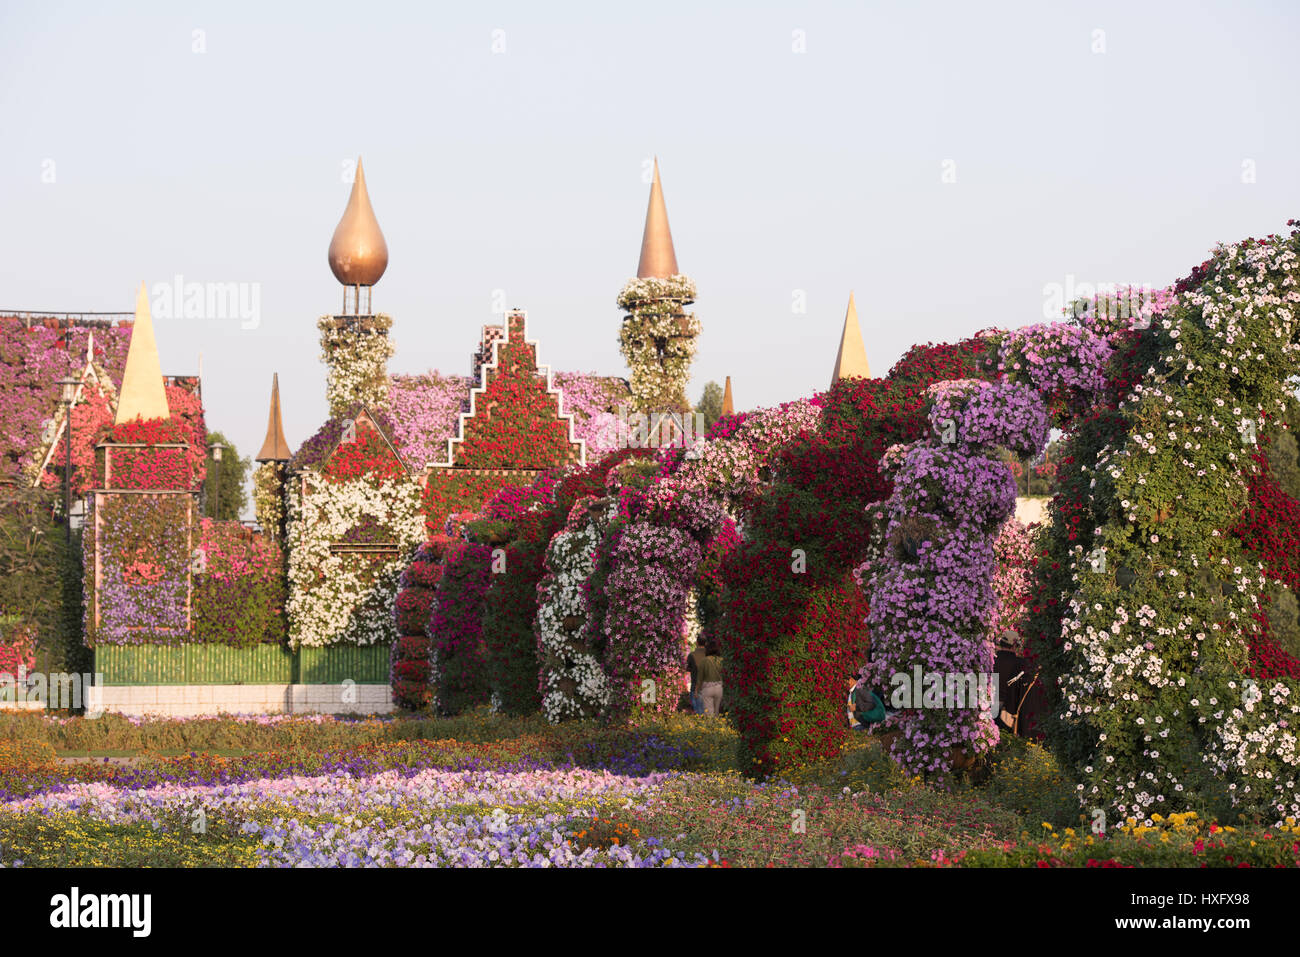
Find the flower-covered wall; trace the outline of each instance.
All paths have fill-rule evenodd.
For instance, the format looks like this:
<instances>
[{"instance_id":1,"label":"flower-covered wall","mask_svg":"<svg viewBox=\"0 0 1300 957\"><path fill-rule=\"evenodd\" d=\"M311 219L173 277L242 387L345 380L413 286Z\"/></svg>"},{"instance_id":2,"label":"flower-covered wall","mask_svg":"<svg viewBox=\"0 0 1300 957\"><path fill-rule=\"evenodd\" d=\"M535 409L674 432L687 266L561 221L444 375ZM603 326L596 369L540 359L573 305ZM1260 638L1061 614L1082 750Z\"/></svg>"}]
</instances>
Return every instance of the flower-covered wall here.
<instances>
[{"instance_id":1,"label":"flower-covered wall","mask_svg":"<svg viewBox=\"0 0 1300 957\"><path fill-rule=\"evenodd\" d=\"M456 435L460 413L468 412L471 387L478 382L467 377L432 371L420 374L396 374L391 377L388 409L394 443L413 470L446 459L447 441ZM630 395L627 381L622 378L575 372L553 372L553 385L562 393L564 412L572 417L574 435L585 442L588 456L594 457L616 449L619 441L617 409L628 403Z\"/></svg>"},{"instance_id":2,"label":"flower-covered wall","mask_svg":"<svg viewBox=\"0 0 1300 957\"><path fill-rule=\"evenodd\" d=\"M86 596L85 643L90 647L109 644L181 644L190 637L191 554L194 544L196 503L193 495L183 491L134 494L98 492L92 497L85 540Z\"/></svg>"},{"instance_id":3,"label":"flower-covered wall","mask_svg":"<svg viewBox=\"0 0 1300 957\"><path fill-rule=\"evenodd\" d=\"M288 517L289 636L291 647L391 644L397 637L393 611L400 577L414 547L424 539L419 488L388 439L377 416L360 409L353 418L331 423L301 449L291 466L297 473L290 483Z\"/></svg>"}]
</instances>

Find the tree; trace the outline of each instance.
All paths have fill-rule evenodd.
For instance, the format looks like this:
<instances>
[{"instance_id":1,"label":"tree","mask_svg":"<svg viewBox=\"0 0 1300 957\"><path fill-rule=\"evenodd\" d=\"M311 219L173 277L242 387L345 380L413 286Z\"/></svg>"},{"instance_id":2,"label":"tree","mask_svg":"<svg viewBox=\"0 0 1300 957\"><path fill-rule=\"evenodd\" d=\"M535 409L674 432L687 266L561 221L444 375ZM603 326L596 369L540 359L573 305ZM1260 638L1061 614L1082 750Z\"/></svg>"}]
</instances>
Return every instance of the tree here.
<instances>
[{"instance_id":1,"label":"tree","mask_svg":"<svg viewBox=\"0 0 1300 957\"><path fill-rule=\"evenodd\" d=\"M54 517L56 507L61 507L61 493L56 490L28 489L8 485L0 490L0 643L14 644L13 638L20 632L34 637L37 671L89 671L89 653L81 641L82 609L82 565L79 533L69 544L63 522Z\"/></svg>"},{"instance_id":2,"label":"tree","mask_svg":"<svg viewBox=\"0 0 1300 957\"><path fill-rule=\"evenodd\" d=\"M203 513L205 517L227 520L238 520L247 506L246 482L251 468L251 460L246 457L240 457L237 448L220 431L208 432L207 474L204 485ZM212 446L218 443L225 446L219 467L213 458ZM219 498L216 493L216 483L219 472L221 486Z\"/></svg>"},{"instance_id":3,"label":"tree","mask_svg":"<svg viewBox=\"0 0 1300 957\"><path fill-rule=\"evenodd\" d=\"M704 387L700 400L694 410L698 413L702 413L704 417L705 430L710 429L721 416L724 393L723 388L715 381L709 381Z\"/></svg>"}]
</instances>

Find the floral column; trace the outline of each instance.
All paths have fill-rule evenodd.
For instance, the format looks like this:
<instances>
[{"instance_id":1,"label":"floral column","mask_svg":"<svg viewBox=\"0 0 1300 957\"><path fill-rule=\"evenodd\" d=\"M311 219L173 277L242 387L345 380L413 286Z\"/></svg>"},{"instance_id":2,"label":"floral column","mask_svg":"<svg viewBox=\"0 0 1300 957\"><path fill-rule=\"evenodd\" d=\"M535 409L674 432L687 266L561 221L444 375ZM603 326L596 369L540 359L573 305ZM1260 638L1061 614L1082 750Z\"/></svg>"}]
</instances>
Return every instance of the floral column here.
<instances>
[{"instance_id":1,"label":"floral column","mask_svg":"<svg viewBox=\"0 0 1300 957\"><path fill-rule=\"evenodd\" d=\"M691 407L686 396L686 388L701 326L695 315L683 309L695 299L696 289L694 282L683 274L664 278L647 277L631 279L619 294L617 305L626 311L620 332L620 348L631 372L630 385L636 410L644 413L689 411Z\"/></svg>"}]
</instances>

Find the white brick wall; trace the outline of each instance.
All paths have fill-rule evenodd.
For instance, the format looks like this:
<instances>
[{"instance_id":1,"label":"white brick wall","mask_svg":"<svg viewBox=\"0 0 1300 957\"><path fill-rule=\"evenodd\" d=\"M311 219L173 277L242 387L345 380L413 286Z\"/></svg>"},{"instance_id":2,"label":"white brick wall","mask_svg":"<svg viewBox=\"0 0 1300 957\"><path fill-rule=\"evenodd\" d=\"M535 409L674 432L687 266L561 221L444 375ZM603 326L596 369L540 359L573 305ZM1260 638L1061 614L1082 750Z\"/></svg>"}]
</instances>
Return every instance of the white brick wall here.
<instances>
[{"instance_id":1,"label":"white brick wall","mask_svg":"<svg viewBox=\"0 0 1300 957\"><path fill-rule=\"evenodd\" d=\"M131 715L193 716L238 713L268 714L273 713L350 713L365 714L388 713L394 710L389 685L352 685L347 689L352 700L344 702L344 685L219 685L99 686L91 689L90 704L110 712Z\"/></svg>"},{"instance_id":2,"label":"white brick wall","mask_svg":"<svg viewBox=\"0 0 1300 957\"><path fill-rule=\"evenodd\" d=\"M6 701L0 700L0 712L11 711L15 712L22 711L27 711L44 710L45 706L44 702L39 700L31 701Z\"/></svg>"}]
</instances>

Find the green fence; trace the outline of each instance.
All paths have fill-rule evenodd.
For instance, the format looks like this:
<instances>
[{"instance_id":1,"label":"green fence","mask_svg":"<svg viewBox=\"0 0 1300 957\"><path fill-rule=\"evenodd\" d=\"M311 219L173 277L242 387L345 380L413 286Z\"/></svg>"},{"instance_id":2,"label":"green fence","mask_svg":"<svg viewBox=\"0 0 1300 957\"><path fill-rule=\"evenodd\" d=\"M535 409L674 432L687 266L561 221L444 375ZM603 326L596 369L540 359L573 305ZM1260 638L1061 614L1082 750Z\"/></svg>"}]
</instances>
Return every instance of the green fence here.
<instances>
[{"instance_id":1,"label":"green fence","mask_svg":"<svg viewBox=\"0 0 1300 957\"><path fill-rule=\"evenodd\" d=\"M279 645L261 645L244 648L195 644L176 646L147 645L133 646L104 645L95 649L94 671L102 676L103 685L310 684L335 684L349 679L358 684L387 684L389 680L390 645L305 648L295 652Z\"/></svg>"}]
</instances>

